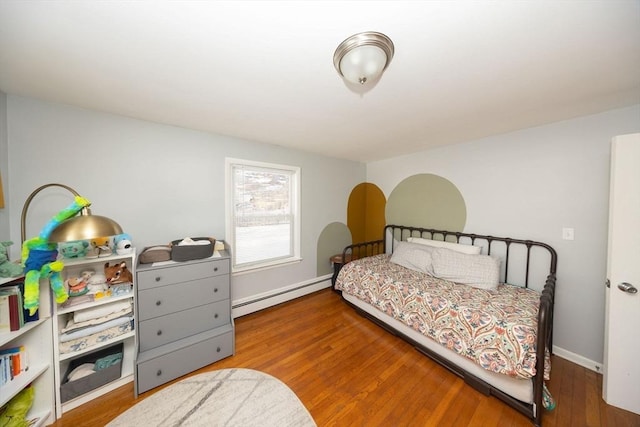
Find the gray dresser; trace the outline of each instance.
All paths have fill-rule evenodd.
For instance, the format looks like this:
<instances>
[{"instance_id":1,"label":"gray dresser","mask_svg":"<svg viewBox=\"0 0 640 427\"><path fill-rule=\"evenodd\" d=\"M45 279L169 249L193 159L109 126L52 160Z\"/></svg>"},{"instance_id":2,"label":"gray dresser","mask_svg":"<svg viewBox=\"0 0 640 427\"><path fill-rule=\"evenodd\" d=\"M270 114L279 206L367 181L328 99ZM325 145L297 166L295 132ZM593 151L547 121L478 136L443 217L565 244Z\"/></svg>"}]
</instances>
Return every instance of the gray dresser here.
<instances>
[{"instance_id":1,"label":"gray dresser","mask_svg":"<svg viewBox=\"0 0 640 427\"><path fill-rule=\"evenodd\" d=\"M234 354L234 326L231 314L230 285L230 259L226 251L221 251L221 256L191 261L170 263L163 265L139 264L136 271L136 289L138 349L136 362L135 391L137 395L181 376Z\"/></svg>"}]
</instances>

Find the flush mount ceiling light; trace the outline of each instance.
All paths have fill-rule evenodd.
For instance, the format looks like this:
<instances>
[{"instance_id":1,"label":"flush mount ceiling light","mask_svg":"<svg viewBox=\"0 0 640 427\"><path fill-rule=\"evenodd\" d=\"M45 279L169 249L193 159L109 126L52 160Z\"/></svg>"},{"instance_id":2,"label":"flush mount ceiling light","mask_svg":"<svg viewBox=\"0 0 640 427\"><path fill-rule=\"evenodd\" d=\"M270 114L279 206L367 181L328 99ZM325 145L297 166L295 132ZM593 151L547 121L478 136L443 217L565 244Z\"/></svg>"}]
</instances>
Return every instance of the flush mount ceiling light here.
<instances>
[{"instance_id":1,"label":"flush mount ceiling light","mask_svg":"<svg viewBox=\"0 0 640 427\"><path fill-rule=\"evenodd\" d=\"M362 86L371 85L378 80L393 58L394 52L394 46L390 38L383 34L378 32L363 32L354 35L343 41L337 48L334 54L334 65L338 72L347 82Z\"/></svg>"}]
</instances>

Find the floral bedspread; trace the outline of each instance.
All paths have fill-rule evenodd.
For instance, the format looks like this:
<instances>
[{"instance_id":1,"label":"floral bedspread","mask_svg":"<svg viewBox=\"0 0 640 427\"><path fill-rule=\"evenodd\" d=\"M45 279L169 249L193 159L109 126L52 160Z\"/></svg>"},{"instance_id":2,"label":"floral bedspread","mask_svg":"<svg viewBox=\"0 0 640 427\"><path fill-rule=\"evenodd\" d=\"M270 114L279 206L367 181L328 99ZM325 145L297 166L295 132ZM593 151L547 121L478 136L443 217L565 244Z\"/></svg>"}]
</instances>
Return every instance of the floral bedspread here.
<instances>
[{"instance_id":1,"label":"floral bedspread","mask_svg":"<svg viewBox=\"0 0 640 427\"><path fill-rule=\"evenodd\" d=\"M536 372L536 344L537 318L540 294L532 290L515 286L500 284L497 290L483 290L433 277L389 262L389 255L377 255L350 262L342 268L336 282L336 288L362 300L444 346L471 360L487 370L517 378L532 378ZM551 368L547 358L545 371Z\"/></svg>"}]
</instances>

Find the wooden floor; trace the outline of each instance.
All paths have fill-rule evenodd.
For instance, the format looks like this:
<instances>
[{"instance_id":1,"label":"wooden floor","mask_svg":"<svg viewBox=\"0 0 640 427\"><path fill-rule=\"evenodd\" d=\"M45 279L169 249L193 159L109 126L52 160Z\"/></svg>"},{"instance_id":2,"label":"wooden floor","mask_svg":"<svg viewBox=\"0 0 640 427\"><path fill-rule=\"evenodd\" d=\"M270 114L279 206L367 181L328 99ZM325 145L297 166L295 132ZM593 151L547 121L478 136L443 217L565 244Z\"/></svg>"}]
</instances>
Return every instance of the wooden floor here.
<instances>
[{"instance_id":1,"label":"wooden floor","mask_svg":"<svg viewBox=\"0 0 640 427\"><path fill-rule=\"evenodd\" d=\"M194 373L233 367L251 368L265 372L280 379L294 391L309 410L319 426L532 426L527 418L495 398L485 396L399 339L358 315L342 301L339 295L327 289L284 304L236 319L236 355ZM548 387L557 401L557 409L543 414L544 427L587 426L640 426L640 416L606 405L601 397L602 376L554 355L551 380ZM133 399L133 385L129 384L67 413L53 425L57 427L102 426L122 412L159 389L145 393L137 399Z\"/></svg>"}]
</instances>

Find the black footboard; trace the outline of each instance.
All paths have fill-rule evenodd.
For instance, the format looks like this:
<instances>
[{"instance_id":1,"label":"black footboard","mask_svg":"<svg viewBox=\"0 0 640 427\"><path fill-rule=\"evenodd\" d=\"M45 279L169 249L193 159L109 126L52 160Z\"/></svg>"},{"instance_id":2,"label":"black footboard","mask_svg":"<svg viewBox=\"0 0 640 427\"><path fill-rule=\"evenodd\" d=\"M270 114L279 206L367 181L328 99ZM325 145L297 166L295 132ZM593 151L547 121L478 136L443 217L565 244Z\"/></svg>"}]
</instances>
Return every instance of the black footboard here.
<instances>
[{"instance_id":1,"label":"black footboard","mask_svg":"<svg viewBox=\"0 0 640 427\"><path fill-rule=\"evenodd\" d=\"M382 254L385 252L385 240L374 240L350 245L344 248L342 255L342 265L343 265L352 260L375 255Z\"/></svg>"},{"instance_id":2,"label":"black footboard","mask_svg":"<svg viewBox=\"0 0 640 427\"><path fill-rule=\"evenodd\" d=\"M370 256L381 254L385 252L384 244L384 240L377 240L373 241L369 241L350 245L345 247L341 255L332 257L331 261L333 265L334 271L331 281L333 290L335 290L335 283L338 275L342 267L347 263L353 260Z\"/></svg>"},{"instance_id":3,"label":"black footboard","mask_svg":"<svg viewBox=\"0 0 640 427\"><path fill-rule=\"evenodd\" d=\"M420 351L463 378L468 383L484 393L493 395L529 417L537 427L542 425L545 353L552 352L553 317L556 277L557 255L554 249L547 244L534 241L490 236L459 232L393 225L386 225L384 239L356 244L348 246L343 250L341 266L352 260L393 251L395 243L411 237L416 237L474 245L483 247L483 253L489 255L497 253L504 261L504 269L501 281L529 288L533 251L538 265L541 254L547 254L542 257L546 277L546 281L542 290L538 315L536 376L532 378L533 388L533 404L522 402L477 378L441 356L435 354L388 325L363 311L358 311L384 328L414 345ZM516 283L508 278L510 273L522 279L522 283ZM544 257L548 257L548 264Z\"/></svg>"}]
</instances>

